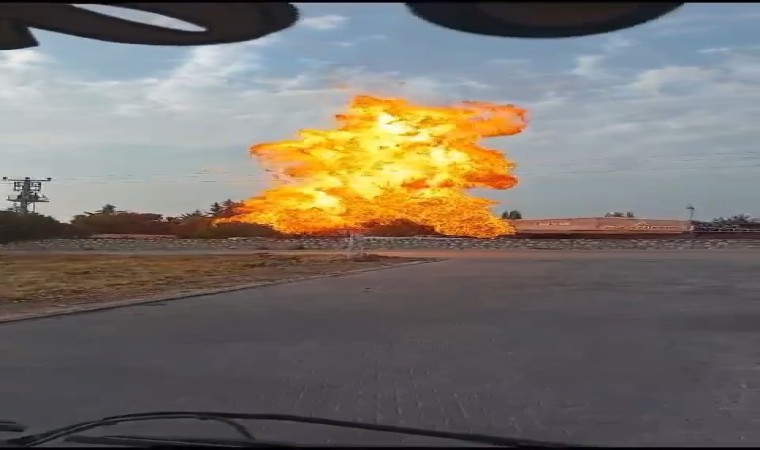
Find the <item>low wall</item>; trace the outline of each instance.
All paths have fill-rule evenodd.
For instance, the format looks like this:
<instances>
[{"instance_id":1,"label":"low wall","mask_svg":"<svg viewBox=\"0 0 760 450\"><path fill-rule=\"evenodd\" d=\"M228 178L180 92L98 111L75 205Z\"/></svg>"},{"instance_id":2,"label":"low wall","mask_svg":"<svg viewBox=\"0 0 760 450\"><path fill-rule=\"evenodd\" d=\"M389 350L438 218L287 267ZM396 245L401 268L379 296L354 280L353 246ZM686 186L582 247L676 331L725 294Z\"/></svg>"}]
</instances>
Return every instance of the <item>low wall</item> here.
<instances>
[{"instance_id":1,"label":"low wall","mask_svg":"<svg viewBox=\"0 0 760 450\"><path fill-rule=\"evenodd\" d=\"M511 221L518 233L610 233L637 234L642 233L653 234L677 235L688 232L692 229L691 222L683 220L651 219L607 217L592 217L590 218L563 218L541 219L521 219Z\"/></svg>"},{"instance_id":2,"label":"low wall","mask_svg":"<svg viewBox=\"0 0 760 450\"><path fill-rule=\"evenodd\" d=\"M492 239L446 238L364 238L363 247L368 250L439 249L540 249L563 250L621 250L625 249L654 250L668 249L673 250L698 249L760 249L760 240L725 239L691 239L687 238L661 239L514 239L508 238ZM165 239L82 239L29 241L0 245L0 250L57 251L152 251L215 250L337 250L346 249L346 240L339 238L313 238L291 239L248 238L231 240Z\"/></svg>"},{"instance_id":3,"label":"low wall","mask_svg":"<svg viewBox=\"0 0 760 450\"><path fill-rule=\"evenodd\" d=\"M157 235L135 234L94 234L89 237L91 239L141 239L139 240L149 239L153 240L158 239L178 239L178 236L172 235Z\"/></svg>"}]
</instances>

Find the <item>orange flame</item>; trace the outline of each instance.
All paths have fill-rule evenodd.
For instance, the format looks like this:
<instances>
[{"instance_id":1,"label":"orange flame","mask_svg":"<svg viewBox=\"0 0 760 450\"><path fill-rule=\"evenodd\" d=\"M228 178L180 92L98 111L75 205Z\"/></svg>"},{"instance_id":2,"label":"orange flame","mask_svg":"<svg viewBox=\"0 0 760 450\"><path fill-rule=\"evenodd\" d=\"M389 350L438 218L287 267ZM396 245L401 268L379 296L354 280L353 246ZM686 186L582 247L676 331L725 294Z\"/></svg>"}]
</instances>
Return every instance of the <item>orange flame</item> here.
<instances>
[{"instance_id":1,"label":"orange flame","mask_svg":"<svg viewBox=\"0 0 760 450\"><path fill-rule=\"evenodd\" d=\"M478 146L480 138L518 134L526 127L527 111L511 105L501 105L479 102L466 102L456 107L424 107L399 99L358 96L350 103L347 113L335 116L340 126L332 130L301 129L297 139L256 145L250 148L251 155L260 159L267 170L279 174L276 184L258 196L247 199L232 218L220 220L264 224L284 233L309 234L345 229L356 229L370 223L385 224L402 219L428 226L445 235L492 237L514 233L513 226L490 213L489 208L497 202L471 196L466 191L472 188L510 189L518 183L511 173L515 166L499 151Z\"/></svg>"}]
</instances>

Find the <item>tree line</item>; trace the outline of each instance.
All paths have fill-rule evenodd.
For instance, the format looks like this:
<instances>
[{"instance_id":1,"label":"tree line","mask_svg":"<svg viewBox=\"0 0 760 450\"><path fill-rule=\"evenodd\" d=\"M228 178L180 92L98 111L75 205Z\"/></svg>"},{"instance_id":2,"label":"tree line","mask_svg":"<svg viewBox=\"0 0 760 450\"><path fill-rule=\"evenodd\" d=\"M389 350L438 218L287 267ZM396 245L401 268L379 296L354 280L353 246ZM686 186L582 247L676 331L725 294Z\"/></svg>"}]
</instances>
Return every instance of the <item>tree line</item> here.
<instances>
[{"instance_id":1,"label":"tree line","mask_svg":"<svg viewBox=\"0 0 760 450\"><path fill-rule=\"evenodd\" d=\"M294 237L279 232L265 225L237 222L213 224L214 219L230 217L235 214L235 210L241 203L228 199L224 201L212 203L207 210L197 210L174 217L155 213L136 212L121 210L112 204L103 205L100 209L76 215L69 223L61 222L52 217L34 213L30 214L21 214L12 210L0 211L0 244L20 240L30 240L50 238L80 238L104 234L170 235L181 238L214 239L237 237ZM403 220L399 220L389 224L367 224L367 233L376 236L397 237L427 235L433 236L440 235L431 227ZM758 221L745 214L716 218L710 223L722 226L739 226L751 224L757 225ZM509 210L502 213L501 217L507 220L518 220L523 218L522 213L516 210ZM633 213L612 212L605 215L609 217L636 217Z\"/></svg>"},{"instance_id":2,"label":"tree line","mask_svg":"<svg viewBox=\"0 0 760 450\"><path fill-rule=\"evenodd\" d=\"M217 238L240 237L276 237L280 234L268 226L241 222L214 224L215 219L231 217L240 203L229 199L222 202L213 202L206 211L200 209L174 217L155 213L138 212L121 210L112 204L103 205L99 210L92 212L86 212L74 216L70 223L74 227L90 235L105 234L173 235L182 238Z\"/></svg>"},{"instance_id":3,"label":"tree line","mask_svg":"<svg viewBox=\"0 0 760 450\"><path fill-rule=\"evenodd\" d=\"M293 237L279 232L268 226L259 224L236 222L214 224L214 219L231 217L235 214L235 210L242 203L228 199L224 201L212 203L207 210L197 210L174 217L155 213L138 212L121 210L112 204L107 204L94 211L86 211L73 217L69 223L61 222L52 217L34 213L22 214L10 210L0 211L0 244L20 240L31 240L49 238L82 238L94 235L120 234L151 235L169 235L181 238L212 239L239 237ZM431 227L400 220L389 224L368 224L369 231L375 236L396 236L437 235Z\"/></svg>"}]
</instances>

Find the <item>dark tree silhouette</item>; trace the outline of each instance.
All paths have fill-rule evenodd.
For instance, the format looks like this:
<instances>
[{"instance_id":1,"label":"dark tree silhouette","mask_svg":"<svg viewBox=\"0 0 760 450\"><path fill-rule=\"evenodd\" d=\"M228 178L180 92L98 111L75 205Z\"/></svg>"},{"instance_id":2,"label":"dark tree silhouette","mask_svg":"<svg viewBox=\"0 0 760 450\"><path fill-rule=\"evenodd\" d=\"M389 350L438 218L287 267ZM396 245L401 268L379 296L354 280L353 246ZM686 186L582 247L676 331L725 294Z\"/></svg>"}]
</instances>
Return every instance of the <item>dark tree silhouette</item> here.
<instances>
[{"instance_id":1,"label":"dark tree silhouette","mask_svg":"<svg viewBox=\"0 0 760 450\"><path fill-rule=\"evenodd\" d=\"M502 219L513 220L519 220L523 218L523 217L520 211L516 210L507 210L509 211L505 211L501 214Z\"/></svg>"},{"instance_id":2,"label":"dark tree silhouette","mask_svg":"<svg viewBox=\"0 0 760 450\"><path fill-rule=\"evenodd\" d=\"M118 211L117 210L116 206L112 204L104 204L97 212L97 213L102 214L114 214Z\"/></svg>"},{"instance_id":3,"label":"dark tree silhouette","mask_svg":"<svg viewBox=\"0 0 760 450\"><path fill-rule=\"evenodd\" d=\"M613 212L609 212L604 215L604 217L626 218L634 218L636 217L634 213L629 211L630 212L623 212L615 211Z\"/></svg>"}]
</instances>

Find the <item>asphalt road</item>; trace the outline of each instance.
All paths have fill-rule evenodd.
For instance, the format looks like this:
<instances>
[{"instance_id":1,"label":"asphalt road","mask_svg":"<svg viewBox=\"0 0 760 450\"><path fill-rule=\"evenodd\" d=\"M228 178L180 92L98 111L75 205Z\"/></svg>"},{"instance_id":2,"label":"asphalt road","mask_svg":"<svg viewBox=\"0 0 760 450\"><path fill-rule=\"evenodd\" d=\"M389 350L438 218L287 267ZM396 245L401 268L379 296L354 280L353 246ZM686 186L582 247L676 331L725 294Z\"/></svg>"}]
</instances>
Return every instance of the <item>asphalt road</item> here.
<instances>
[{"instance_id":1,"label":"asphalt road","mask_svg":"<svg viewBox=\"0 0 760 450\"><path fill-rule=\"evenodd\" d=\"M151 410L214 410L287 413L592 444L649 445L760 445L760 254L729 252L530 252L452 252L448 261L135 307L0 325L0 418L19 420L42 428L108 415ZM338 435L313 430L267 426L262 430L273 438L341 439Z\"/></svg>"}]
</instances>

